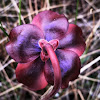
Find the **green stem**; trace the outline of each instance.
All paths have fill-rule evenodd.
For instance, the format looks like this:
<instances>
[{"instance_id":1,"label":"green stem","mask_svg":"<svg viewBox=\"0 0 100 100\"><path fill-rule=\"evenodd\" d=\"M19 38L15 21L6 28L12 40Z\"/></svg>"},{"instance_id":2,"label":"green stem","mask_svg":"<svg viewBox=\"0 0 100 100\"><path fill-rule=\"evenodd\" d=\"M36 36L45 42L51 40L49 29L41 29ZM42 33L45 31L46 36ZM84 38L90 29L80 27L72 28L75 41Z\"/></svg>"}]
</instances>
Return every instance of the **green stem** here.
<instances>
[{"instance_id":1,"label":"green stem","mask_svg":"<svg viewBox=\"0 0 100 100\"><path fill-rule=\"evenodd\" d=\"M21 25L21 0L19 0L19 25Z\"/></svg>"},{"instance_id":2,"label":"green stem","mask_svg":"<svg viewBox=\"0 0 100 100\"><path fill-rule=\"evenodd\" d=\"M75 24L77 24L77 20L78 12L79 0L77 0L76 11L75 20Z\"/></svg>"},{"instance_id":3,"label":"green stem","mask_svg":"<svg viewBox=\"0 0 100 100\"><path fill-rule=\"evenodd\" d=\"M1 21L0 24L1 25L0 28L6 36L10 36L8 34L3 27Z\"/></svg>"}]
</instances>

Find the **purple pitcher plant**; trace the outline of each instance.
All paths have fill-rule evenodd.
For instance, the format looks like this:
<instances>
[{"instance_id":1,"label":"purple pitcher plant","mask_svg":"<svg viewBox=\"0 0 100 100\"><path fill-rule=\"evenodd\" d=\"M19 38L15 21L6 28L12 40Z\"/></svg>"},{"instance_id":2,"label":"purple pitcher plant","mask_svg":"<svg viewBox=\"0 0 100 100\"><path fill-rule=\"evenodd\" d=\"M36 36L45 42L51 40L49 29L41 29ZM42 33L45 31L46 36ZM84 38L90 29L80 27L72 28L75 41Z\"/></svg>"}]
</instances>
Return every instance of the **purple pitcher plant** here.
<instances>
[{"instance_id":1,"label":"purple pitcher plant","mask_svg":"<svg viewBox=\"0 0 100 100\"><path fill-rule=\"evenodd\" d=\"M36 15L33 20L31 24L28 24L20 25L12 29L9 35L9 41L6 46L7 53L18 63L16 70L16 77L18 81L18 82L22 83L28 87L29 89L34 91L43 89L44 88L49 84L54 85L53 89L52 90L43 100L47 100L51 98L54 94L58 92L59 88L63 89L68 87L69 81L72 81L76 79L80 73L81 65L80 61L79 56L81 56L85 49L85 44L84 40L82 36L82 32L81 28L76 25L72 24L69 24L67 18L64 16L52 11L43 11Z\"/></svg>"}]
</instances>

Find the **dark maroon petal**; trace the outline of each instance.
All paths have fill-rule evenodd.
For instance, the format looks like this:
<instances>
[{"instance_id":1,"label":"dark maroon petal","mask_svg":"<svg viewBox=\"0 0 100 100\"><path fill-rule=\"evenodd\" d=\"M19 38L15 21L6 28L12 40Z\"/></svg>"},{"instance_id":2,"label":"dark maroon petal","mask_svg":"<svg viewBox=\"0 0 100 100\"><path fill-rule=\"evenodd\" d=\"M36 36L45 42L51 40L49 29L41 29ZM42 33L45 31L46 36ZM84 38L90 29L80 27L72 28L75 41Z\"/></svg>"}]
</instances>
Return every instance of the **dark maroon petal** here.
<instances>
[{"instance_id":1,"label":"dark maroon petal","mask_svg":"<svg viewBox=\"0 0 100 100\"><path fill-rule=\"evenodd\" d=\"M79 57L75 52L68 50L64 51L64 50L57 49L59 50L56 50L56 54L59 61L60 66L61 70L62 78L62 88L67 88L69 81L71 81L77 78L80 72L81 65ZM46 81L47 79L48 83L53 84L54 82L54 78L53 80L54 76L53 70L50 60L48 60L45 65L45 73Z\"/></svg>"},{"instance_id":2,"label":"dark maroon petal","mask_svg":"<svg viewBox=\"0 0 100 100\"><path fill-rule=\"evenodd\" d=\"M66 50L67 48L67 50L71 50L77 53L79 56L84 52L85 48L85 44L84 40L82 36L82 32L81 27L80 29L77 25L71 24L69 24L68 31L69 32L67 32L65 37L59 41L59 45L58 48Z\"/></svg>"},{"instance_id":3,"label":"dark maroon petal","mask_svg":"<svg viewBox=\"0 0 100 100\"><path fill-rule=\"evenodd\" d=\"M61 15L55 12L51 11L44 11L35 16L32 22L32 24L34 24L38 26L44 33L46 40L49 41L53 39L60 39L64 36L67 31L68 27L68 23L67 18L63 15Z\"/></svg>"},{"instance_id":4,"label":"dark maroon petal","mask_svg":"<svg viewBox=\"0 0 100 100\"><path fill-rule=\"evenodd\" d=\"M23 63L25 63L32 60L36 59L39 55L41 50L38 44L38 42L42 37L43 39L43 36L42 31L36 26L31 24L27 24L25 25L21 25L14 28L12 30L10 33L10 42L8 42L7 46L6 44L6 49L9 55L18 62Z\"/></svg>"},{"instance_id":5,"label":"dark maroon petal","mask_svg":"<svg viewBox=\"0 0 100 100\"><path fill-rule=\"evenodd\" d=\"M19 82L22 83L28 87L29 89L34 90L40 90L46 87L47 83L46 79L45 81L44 72L44 62L42 62L40 58L37 58L37 59L32 62L31 62L24 64L20 64L20 62L17 66L16 71L16 77Z\"/></svg>"}]
</instances>

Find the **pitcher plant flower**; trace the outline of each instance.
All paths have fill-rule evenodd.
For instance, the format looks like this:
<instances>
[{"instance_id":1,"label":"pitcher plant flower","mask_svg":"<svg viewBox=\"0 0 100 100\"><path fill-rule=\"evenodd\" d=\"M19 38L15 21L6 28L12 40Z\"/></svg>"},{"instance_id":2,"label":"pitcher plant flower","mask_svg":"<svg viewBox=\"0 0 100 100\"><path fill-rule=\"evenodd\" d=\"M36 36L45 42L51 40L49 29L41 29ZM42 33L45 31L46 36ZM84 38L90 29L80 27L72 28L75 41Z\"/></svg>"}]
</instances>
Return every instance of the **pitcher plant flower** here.
<instances>
[{"instance_id":1,"label":"pitcher plant flower","mask_svg":"<svg viewBox=\"0 0 100 100\"><path fill-rule=\"evenodd\" d=\"M80 73L81 65L80 61L79 56L81 56L85 49L85 43L82 35L82 31L81 28L76 25L72 24L69 24L67 18L64 16L52 11L43 11L36 15L33 20L31 24L28 24L20 25L12 29L9 35L9 41L6 46L6 49L8 53L18 64L16 70L16 77L18 81L18 82L22 83L28 87L29 89L34 91L43 89L44 88L49 84L54 85L54 86L51 92L46 96L45 96L43 100L47 100L51 98L54 94L58 92L59 88L63 89L68 87L69 80L70 81L72 81L76 79Z\"/></svg>"}]
</instances>

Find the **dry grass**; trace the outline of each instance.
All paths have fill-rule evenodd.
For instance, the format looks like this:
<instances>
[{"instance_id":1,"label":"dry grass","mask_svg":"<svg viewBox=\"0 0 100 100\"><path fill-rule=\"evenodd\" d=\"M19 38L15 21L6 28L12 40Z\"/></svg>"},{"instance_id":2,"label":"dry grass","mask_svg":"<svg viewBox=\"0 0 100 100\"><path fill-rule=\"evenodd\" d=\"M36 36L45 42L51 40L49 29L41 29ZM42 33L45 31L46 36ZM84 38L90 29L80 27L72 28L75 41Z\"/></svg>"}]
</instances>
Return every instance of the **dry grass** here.
<instances>
[{"instance_id":1,"label":"dry grass","mask_svg":"<svg viewBox=\"0 0 100 100\"><path fill-rule=\"evenodd\" d=\"M84 35L83 33L87 46L87 48L85 52L80 58L82 63L82 67L81 72L78 79L70 83L68 88L63 90L61 89L55 96L52 100L100 100L100 0L79 0L78 12L77 21L77 25L78 25L82 28ZM8 40L8 38L4 35L2 31L0 29L0 100L38 100L38 96L39 98L48 88L48 87L45 89L40 91L34 92L29 90L24 86L23 85L18 83L15 76L15 70L17 63L9 57L5 49L5 46ZM21 16L21 20L22 24L29 23L31 22L33 17L40 12L46 10L50 10L58 12L65 15L69 20L70 23L75 23L76 7L76 1L78 0L22 0ZM19 2L19 0L0 0L0 20L7 33L9 33L11 29L19 24L18 15L19 17L19 11L20 11L18 6Z\"/></svg>"}]
</instances>

